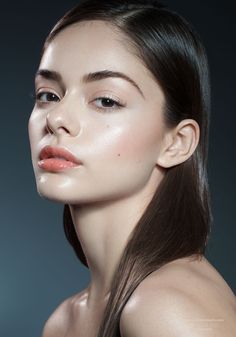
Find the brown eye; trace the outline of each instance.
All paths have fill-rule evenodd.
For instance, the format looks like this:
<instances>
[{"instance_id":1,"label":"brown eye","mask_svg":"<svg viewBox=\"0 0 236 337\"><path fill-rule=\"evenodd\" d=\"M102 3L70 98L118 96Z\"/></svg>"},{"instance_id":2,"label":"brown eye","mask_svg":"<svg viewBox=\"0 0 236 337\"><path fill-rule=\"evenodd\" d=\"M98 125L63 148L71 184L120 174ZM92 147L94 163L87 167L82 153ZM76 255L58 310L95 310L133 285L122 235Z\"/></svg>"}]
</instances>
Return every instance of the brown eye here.
<instances>
[{"instance_id":1,"label":"brown eye","mask_svg":"<svg viewBox=\"0 0 236 337\"><path fill-rule=\"evenodd\" d=\"M93 101L97 103L96 104L97 109L107 110L112 109L118 109L124 106L117 101L111 98L107 97L99 97L97 98Z\"/></svg>"},{"instance_id":2,"label":"brown eye","mask_svg":"<svg viewBox=\"0 0 236 337\"><path fill-rule=\"evenodd\" d=\"M109 98L101 98L101 105L104 107L109 107L109 108L114 106L114 105L118 103L113 100Z\"/></svg>"},{"instance_id":3,"label":"brown eye","mask_svg":"<svg viewBox=\"0 0 236 337\"><path fill-rule=\"evenodd\" d=\"M36 100L41 102L43 103L52 102L50 101L57 102L60 100L58 96L53 93L49 92L41 92L36 95Z\"/></svg>"}]
</instances>

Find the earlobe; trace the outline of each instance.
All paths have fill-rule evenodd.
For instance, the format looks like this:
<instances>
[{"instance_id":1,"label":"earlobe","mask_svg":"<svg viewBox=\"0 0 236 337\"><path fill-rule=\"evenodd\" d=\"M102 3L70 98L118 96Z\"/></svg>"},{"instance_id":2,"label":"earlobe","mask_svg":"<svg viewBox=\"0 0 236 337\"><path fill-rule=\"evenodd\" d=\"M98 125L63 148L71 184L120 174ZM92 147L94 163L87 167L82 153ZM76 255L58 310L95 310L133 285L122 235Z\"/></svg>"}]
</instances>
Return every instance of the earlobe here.
<instances>
[{"instance_id":1,"label":"earlobe","mask_svg":"<svg viewBox=\"0 0 236 337\"><path fill-rule=\"evenodd\" d=\"M194 152L198 144L200 136L200 129L198 124L195 120L191 119L184 119L174 128L170 130L166 133L162 148L157 159L156 164L164 168L168 168L179 164L187 160Z\"/></svg>"}]
</instances>

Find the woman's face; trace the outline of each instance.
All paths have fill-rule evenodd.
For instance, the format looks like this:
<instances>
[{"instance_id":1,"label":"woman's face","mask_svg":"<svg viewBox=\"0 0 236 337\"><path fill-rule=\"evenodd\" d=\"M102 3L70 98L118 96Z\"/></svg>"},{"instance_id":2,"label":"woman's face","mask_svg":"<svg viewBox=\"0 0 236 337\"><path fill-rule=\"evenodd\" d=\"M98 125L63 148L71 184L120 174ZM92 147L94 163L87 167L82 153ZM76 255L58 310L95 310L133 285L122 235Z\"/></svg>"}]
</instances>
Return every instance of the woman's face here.
<instances>
[{"instance_id":1,"label":"woman's face","mask_svg":"<svg viewBox=\"0 0 236 337\"><path fill-rule=\"evenodd\" d=\"M41 196L68 204L95 202L124 198L138 192L148 184L154 176L157 184L157 177L161 177L161 170L156 164L164 132L163 115L164 94L143 64L129 49L123 35L114 31L111 26L101 21L91 21L77 24L68 27L57 35L44 52L36 78L36 102L29 121L29 133L32 158L38 191ZM76 162L59 151L63 149L68 151L76 158ZM49 150L41 152L45 146L50 146Z\"/></svg>"}]
</instances>

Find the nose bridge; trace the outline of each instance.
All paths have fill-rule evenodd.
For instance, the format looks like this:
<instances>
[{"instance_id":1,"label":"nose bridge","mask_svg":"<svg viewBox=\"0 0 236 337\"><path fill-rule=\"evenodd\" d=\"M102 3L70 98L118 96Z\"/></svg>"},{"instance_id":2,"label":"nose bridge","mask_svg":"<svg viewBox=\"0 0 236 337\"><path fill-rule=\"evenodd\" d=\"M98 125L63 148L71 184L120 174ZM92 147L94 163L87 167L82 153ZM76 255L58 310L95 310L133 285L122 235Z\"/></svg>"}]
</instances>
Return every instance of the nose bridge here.
<instances>
[{"instance_id":1,"label":"nose bridge","mask_svg":"<svg viewBox=\"0 0 236 337\"><path fill-rule=\"evenodd\" d=\"M47 128L56 134L57 133L67 133L73 135L71 136L76 136L80 131L80 122L78 118L76 118L75 111L73 111L75 107L75 103L73 103L73 100L68 97L64 97L59 103L55 103L55 105L47 114L46 118L46 122Z\"/></svg>"}]
</instances>

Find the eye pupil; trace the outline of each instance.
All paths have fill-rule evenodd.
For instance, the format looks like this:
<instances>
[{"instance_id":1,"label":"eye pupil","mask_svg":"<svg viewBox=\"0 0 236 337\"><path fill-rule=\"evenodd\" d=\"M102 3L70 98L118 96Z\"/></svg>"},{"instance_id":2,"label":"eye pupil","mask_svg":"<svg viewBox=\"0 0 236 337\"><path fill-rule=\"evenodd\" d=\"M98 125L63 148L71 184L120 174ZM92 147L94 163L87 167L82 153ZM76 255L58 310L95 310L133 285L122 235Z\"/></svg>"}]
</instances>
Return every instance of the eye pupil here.
<instances>
[{"instance_id":1,"label":"eye pupil","mask_svg":"<svg viewBox=\"0 0 236 337\"><path fill-rule=\"evenodd\" d=\"M59 97L55 94L50 92L42 92L37 95L36 96L37 100L39 100L41 102L57 102L59 101Z\"/></svg>"},{"instance_id":2,"label":"eye pupil","mask_svg":"<svg viewBox=\"0 0 236 337\"><path fill-rule=\"evenodd\" d=\"M103 104L104 102L103 106L104 105L107 107L112 107L114 103L114 101L108 98L103 98L102 101Z\"/></svg>"},{"instance_id":3,"label":"eye pupil","mask_svg":"<svg viewBox=\"0 0 236 337\"><path fill-rule=\"evenodd\" d=\"M57 101L58 99L56 95L51 93L48 93L47 96L48 100L52 100Z\"/></svg>"}]
</instances>

